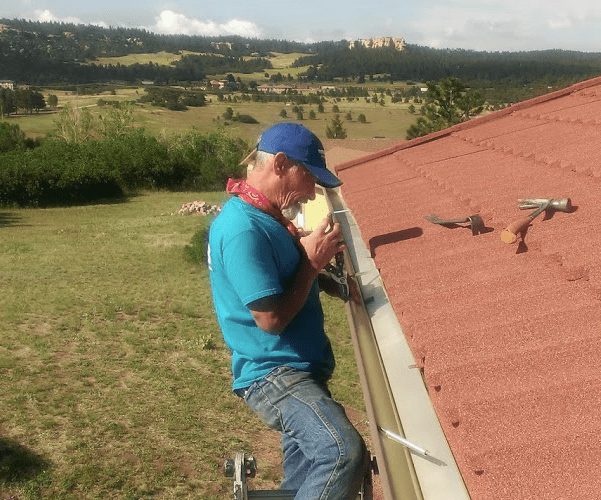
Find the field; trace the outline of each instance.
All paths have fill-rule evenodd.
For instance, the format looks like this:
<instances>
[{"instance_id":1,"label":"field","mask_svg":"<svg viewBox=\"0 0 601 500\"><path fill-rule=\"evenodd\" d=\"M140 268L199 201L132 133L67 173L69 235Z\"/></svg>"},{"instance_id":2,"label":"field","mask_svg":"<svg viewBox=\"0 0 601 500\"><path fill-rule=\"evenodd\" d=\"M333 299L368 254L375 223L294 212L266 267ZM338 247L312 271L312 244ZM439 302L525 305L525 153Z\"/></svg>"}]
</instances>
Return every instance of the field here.
<instances>
[{"instance_id":1,"label":"field","mask_svg":"<svg viewBox=\"0 0 601 500\"><path fill-rule=\"evenodd\" d=\"M200 108L190 108L186 111L172 111L147 104L137 104L135 114L136 122L148 132L155 135L181 132L194 127L201 131L211 131L226 127L231 134L253 142L262 130L272 124L283 120L280 115L281 110L286 110L288 120L297 121L296 114L292 112L293 104L277 103L234 102L219 102L216 95L208 93L206 97L207 105ZM303 123L320 137L325 138L326 128L334 117L333 106L337 104L349 139L363 139L375 137L382 137L404 139L407 129L416 119L416 115L409 114L407 103L392 103L389 96L385 96L385 105L369 103L363 98L349 102L345 99L338 100L330 98L324 103L325 113L318 113L317 105L303 106ZM106 92L100 95L84 96L62 91L43 92L46 99L49 93L57 95L59 108L68 104L89 108L94 114L105 113L108 109L98 106L98 100L116 101L135 100L144 94L144 88L137 89L117 89L115 96ZM43 137L52 132L57 116L56 112L43 112L39 114L27 115L14 115L4 119L12 123L17 123L29 137ZM223 114L229 106L235 113L247 114L257 119L259 124L246 124L235 122L227 125L222 118ZM360 113L366 115L367 123L359 123L357 120ZM312 109L316 114L316 120L309 119L309 114ZM344 118L350 112L353 119L349 121Z\"/></svg>"},{"instance_id":2,"label":"field","mask_svg":"<svg viewBox=\"0 0 601 500\"><path fill-rule=\"evenodd\" d=\"M266 103L242 102L239 95L233 94L234 102L218 101L217 95L206 92L207 105L201 108L190 108L186 111L173 111L147 104L136 104L135 121L149 133L156 135L167 135L183 132L192 128L208 132L225 127L233 134L253 143L262 130L274 123L284 120L298 121L296 114L292 112L293 103ZM380 137L404 139L408 127L416 121L417 116L408 112L409 103L392 103L390 95L378 94L379 99L384 99L384 106L367 101L363 98L351 100L328 98L324 104L325 112L319 114L316 105L303 106L303 123L320 137L325 138L327 128L334 116L333 105L338 106L349 139L361 139ZM97 105L100 98L109 101L135 101L145 94L144 88L117 88L114 94L107 92L95 95L80 95L70 92L42 89L45 99L51 94L58 96L58 110L49 110L29 115L14 115L3 119L17 124L30 137L45 137L54 130L57 111L68 104L88 108L95 115L106 113L107 109ZM167 65L185 53L175 54L162 52L155 54L134 54L121 57L105 58L95 63L125 65L152 62ZM297 53L285 54L276 52L270 59L274 68L267 73L281 72L286 77L289 73L294 77L307 68L290 68L295 59L305 54ZM237 122L226 123L221 117L229 106L236 113L249 115L258 120L259 124L245 124ZM260 84L267 82L263 72L254 74L233 74L246 82L255 81ZM359 114L365 114L368 123L357 122ZM312 109L316 114L316 119L308 119ZM287 112L286 119L279 116L283 109ZM391 84L378 84L379 88L385 89ZM351 120L346 119L347 113L351 113ZM214 75L216 79L226 75Z\"/></svg>"},{"instance_id":3,"label":"field","mask_svg":"<svg viewBox=\"0 0 601 500\"><path fill-rule=\"evenodd\" d=\"M168 65L185 55L192 54L201 54L187 51L182 51L178 54L163 52L144 54L134 54L118 57L106 57L87 62L102 65L115 65L120 64L126 66L134 64L146 64L150 62L161 65ZM267 70L267 73L275 73L280 72L286 76L290 73L295 78L299 72L305 72L307 67L292 68L291 66L294 61L300 57L307 55L303 53L279 53L275 52L268 58L274 68ZM253 80L260 82L265 81L264 72L247 74L239 73L232 73L236 77L240 76L243 81L248 82ZM220 78L226 75L214 75L215 78ZM248 56L244 59L251 59Z\"/></svg>"},{"instance_id":4,"label":"field","mask_svg":"<svg viewBox=\"0 0 601 500\"><path fill-rule=\"evenodd\" d=\"M206 268L187 259L184 250L197 230L209 224L202 216L172 215L186 202L201 199L213 204L223 201L225 193L186 193L146 192L121 203L45 209L0 209L0 390L3 394L0 415L0 500L55 498L70 500L91 499L221 499L229 497L233 480L224 477L222 463L239 451L255 454L260 469L252 489L274 489L281 479L279 436L268 430L230 391L229 357L213 314ZM193 128L204 131L223 129L252 143L268 125L283 120L279 113L285 108L289 120L298 120L290 104L272 103L220 102L215 94L207 94L207 106L178 113L146 104L135 105L135 122L151 134L167 136ZM353 119L344 123L349 138L391 137L402 138L415 117L407 112L407 104L392 104L387 96L385 106L364 101L327 99L324 113L317 113L317 106L304 106L304 123L322 137L334 114L332 108L336 103L343 119L350 112ZM339 301L323 296L327 328L336 353L337 367L331 387L334 396L347 406L351 419L368 439L365 413L344 306ZM30 137L44 137L53 132L60 108L69 104L87 108L96 116L109 110L97 101L136 100L145 93L143 88L129 88L87 97L68 92L42 90L44 96L57 95L59 110L3 118L18 125ZM227 123L222 117L227 108L257 118L258 124ZM296 56L277 55L278 70L286 68ZM171 54L159 54L161 64L168 64ZM133 57L120 63L144 62L144 58ZM360 112L367 116L367 124L357 123ZM318 118L309 120L311 108Z\"/></svg>"},{"instance_id":5,"label":"field","mask_svg":"<svg viewBox=\"0 0 601 500\"><path fill-rule=\"evenodd\" d=\"M2 397L0 427L0 498L18 500L44 498L77 499L223 499L229 496L233 480L223 477L222 462L242 450L255 455L260 465L253 488L274 488L280 480L278 436L265 428L230 391L229 353L223 344L212 310L206 267L186 260L184 249L196 231L208 223L203 216L172 215L182 204L196 199L218 204L225 194L148 192L121 203L55 209L0 210L0 386ZM331 392L352 408L356 423L366 420L343 304L324 296L327 327L339 361Z\"/></svg>"},{"instance_id":6,"label":"field","mask_svg":"<svg viewBox=\"0 0 601 500\"><path fill-rule=\"evenodd\" d=\"M193 54L197 54L189 51L181 51L177 54L161 51L162 52L147 54L130 54L125 56L115 57L105 57L92 61L87 61L88 64L93 63L97 65L115 65L119 64L123 66L127 66L135 64L146 64L150 62L160 65L170 65L172 62L180 59L182 55Z\"/></svg>"}]
</instances>

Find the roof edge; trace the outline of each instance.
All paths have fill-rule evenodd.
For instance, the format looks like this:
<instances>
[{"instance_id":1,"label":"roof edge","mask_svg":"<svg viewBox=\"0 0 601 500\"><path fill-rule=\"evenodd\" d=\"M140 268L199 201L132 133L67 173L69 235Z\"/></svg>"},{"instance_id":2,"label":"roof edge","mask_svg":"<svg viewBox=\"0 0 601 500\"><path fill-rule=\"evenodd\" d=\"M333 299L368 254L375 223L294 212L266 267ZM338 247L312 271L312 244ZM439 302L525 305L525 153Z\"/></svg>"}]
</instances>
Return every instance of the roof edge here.
<instances>
[{"instance_id":1,"label":"roof edge","mask_svg":"<svg viewBox=\"0 0 601 500\"><path fill-rule=\"evenodd\" d=\"M345 269L359 288L362 299L348 301L346 305L349 325L369 421L370 433L378 461L384 497L388 500L406 499L415 500L469 500L469 495L430 399L424 381L387 295L377 267L364 243L354 217L348 212L340 194L328 190L327 201L331 211L343 210L345 214L335 217L341 226L347 246L344 252ZM385 436L381 428L408 439L418 449L427 448L426 455L412 451ZM370 297L368 303L363 302L365 297Z\"/></svg>"},{"instance_id":2,"label":"roof edge","mask_svg":"<svg viewBox=\"0 0 601 500\"><path fill-rule=\"evenodd\" d=\"M463 122L448 128L423 136L413 139L380 151L339 164L333 167L336 173L366 162L370 161L410 148L436 140L456 132L469 129L524 109L549 101L559 98L572 93L592 86L601 84L601 77L595 77L547 94L516 103L507 108Z\"/></svg>"}]
</instances>

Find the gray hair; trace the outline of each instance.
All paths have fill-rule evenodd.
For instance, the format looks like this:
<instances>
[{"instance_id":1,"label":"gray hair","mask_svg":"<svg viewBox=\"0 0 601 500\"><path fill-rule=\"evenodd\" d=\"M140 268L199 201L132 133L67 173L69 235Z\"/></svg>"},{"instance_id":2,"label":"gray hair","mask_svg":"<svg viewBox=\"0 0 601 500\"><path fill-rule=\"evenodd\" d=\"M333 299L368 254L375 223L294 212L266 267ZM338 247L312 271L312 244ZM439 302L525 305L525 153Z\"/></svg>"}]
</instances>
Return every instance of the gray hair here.
<instances>
[{"instance_id":1,"label":"gray hair","mask_svg":"<svg viewBox=\"0 0 601 500\"><path fill-rule=\"evenodd\" d=\"M255 162L253 168L260 170L265 164L268 161L276 154L257 150L255 158ZM290 160L294 162L290 169L294 169L301 168L301 164L300 164L294 160Z\"/></svg>"}]
</instances>

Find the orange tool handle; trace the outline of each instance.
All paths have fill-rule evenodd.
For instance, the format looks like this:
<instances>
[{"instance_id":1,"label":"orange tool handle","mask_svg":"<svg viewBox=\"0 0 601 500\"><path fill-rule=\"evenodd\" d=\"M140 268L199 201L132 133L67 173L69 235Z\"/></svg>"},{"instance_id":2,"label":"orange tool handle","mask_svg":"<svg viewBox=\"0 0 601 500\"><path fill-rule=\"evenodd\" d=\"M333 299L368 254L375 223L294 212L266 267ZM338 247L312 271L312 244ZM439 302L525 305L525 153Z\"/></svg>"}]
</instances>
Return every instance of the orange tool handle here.
<instances>
[{"instance_id":1,"label":"orange tool handle","mask_svg":"<svg viewBox=\"0 0 601 500\"><path fill-rule=\"evenodd\" d=\"M516 220L504 229L501 235L501 240L506 243L514 243L517 241L519 233L520 233L530 225L533 219L529 216Z\"/></svg>"}]
</instances>

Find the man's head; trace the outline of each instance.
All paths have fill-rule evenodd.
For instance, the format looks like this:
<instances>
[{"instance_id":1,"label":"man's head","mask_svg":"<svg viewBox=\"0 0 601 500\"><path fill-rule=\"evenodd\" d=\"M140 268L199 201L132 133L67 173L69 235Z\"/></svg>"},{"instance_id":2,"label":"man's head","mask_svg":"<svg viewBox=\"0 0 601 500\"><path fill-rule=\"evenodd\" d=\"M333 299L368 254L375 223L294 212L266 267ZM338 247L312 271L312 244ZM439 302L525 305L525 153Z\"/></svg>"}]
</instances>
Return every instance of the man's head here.
<instances>
[{"instance_id":1,"label":"man's head","mask_svg":"<svg viewBox=\"0 0 601 500\"><path fill-rule=\"evenodd\" d=\"M264 131L259 140L255 150L243 161L242 166L253 162L258 151L274 154L283 153L290 159L301 164L314 177L317 184L327 188L333 188L338 186L342 183L334 174L327 169L324 150L322 143L313 133L301 124L293 123L279 123Z\"/></svg>"}]
</instances>

